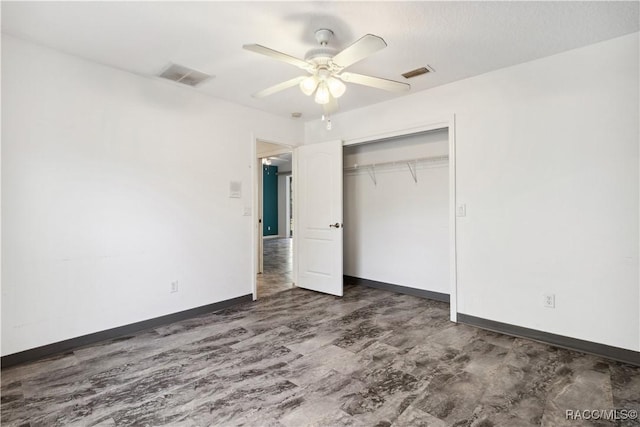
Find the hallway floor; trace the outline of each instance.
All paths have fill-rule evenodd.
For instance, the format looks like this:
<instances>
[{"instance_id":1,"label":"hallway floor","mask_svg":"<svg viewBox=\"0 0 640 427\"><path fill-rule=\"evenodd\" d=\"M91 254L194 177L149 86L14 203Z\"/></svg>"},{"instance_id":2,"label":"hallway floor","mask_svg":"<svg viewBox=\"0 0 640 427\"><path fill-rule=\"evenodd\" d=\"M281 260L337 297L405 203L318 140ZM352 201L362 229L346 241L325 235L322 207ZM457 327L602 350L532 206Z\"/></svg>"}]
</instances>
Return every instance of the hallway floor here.
<instances>
[{"instance_id":1,"label":"hallway floor","mask_svg":"<svg viewBox=\"0 0 640 427\"><path fill-rule=\"evenodd\" d=\"M640 409L640 368L450 322L448 304L360 286L346 285L343 299L297 288L228 309L83 348L53 358L2 370L2 426L240 426L475 426L527 426L638 425L636 421L590 423L565 419L565 410L610 409Z\"/></svg>"},{"instance_id":2,"label":"hallway floor","mask_svg":"<svg viewBox=\"0 0 640 427\"><path fill-rule=\"evenodd\" d=\"M264 251L263 273L257 275L257 286L258 298L269 296L285 290L293 289L292 238L272 238L263 240Z\"/></svg>"}]
</instances>

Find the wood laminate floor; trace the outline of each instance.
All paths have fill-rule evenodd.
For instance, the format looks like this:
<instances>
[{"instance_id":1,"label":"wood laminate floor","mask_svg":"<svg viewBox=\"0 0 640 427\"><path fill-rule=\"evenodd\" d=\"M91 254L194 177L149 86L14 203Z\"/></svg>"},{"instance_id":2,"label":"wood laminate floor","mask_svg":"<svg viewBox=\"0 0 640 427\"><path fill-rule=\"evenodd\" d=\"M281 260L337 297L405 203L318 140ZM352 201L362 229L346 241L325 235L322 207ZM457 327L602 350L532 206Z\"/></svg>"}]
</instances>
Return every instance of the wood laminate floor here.
<instances>
[{"instance_id":1,"label":"wood laminate floor","mask_svg":"<svg viewBox=\"0 0 640 427\"><path fill-rule=\"evenodd\" d=\"M2 370L2 426L379 426L530 426L637 425L637 421L595 422L565 420L565 410L615 409L640 409L640 368L450 322L447 304L360 286L346 285L343 299L297 288L228 309L80 349L49 359Z\"/></svg>"}]
</instances>

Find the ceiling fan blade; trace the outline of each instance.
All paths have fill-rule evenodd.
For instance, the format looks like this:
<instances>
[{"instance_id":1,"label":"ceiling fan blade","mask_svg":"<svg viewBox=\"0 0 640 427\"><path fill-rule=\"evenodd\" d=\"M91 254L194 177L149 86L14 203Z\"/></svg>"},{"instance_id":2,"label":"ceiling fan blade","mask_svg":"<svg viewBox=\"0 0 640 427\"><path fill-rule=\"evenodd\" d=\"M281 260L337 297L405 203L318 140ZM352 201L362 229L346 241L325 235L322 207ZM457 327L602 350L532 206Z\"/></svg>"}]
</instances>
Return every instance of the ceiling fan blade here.
<instances>
[{"instance_id":1,"label":"ceiling fan blade","mask_svg":"<svg viewBox=\"0 0 640 427\"><path fill-rule=\"evenodd\" d=\"M388 46L382 38L371 34L367 34L349 46L333 57L332 62L341 68L345 68Z\"/></svg>"},{"instance_id":2,"label":"ceiling fan blade","mask_svg":"<svg viewBox=\"0 0 640 427\"><path fill-rule=\"evenodd\" d=\"M329 115L337 111L339 107L338 102L336 98L330 95L330 99L328 103L323 105L324 115Z\"/></svg>"},{"instance_id":3,"label":"ceiling fan blade","mask_svg":"<svg viewBox=\"0 0 640 427\"><path fill-rule=\"evenodd\" d=\"M275 50L256 44L243 44L243 49L247 50L267 56L280 61L285 62L305 70L313 69L313 65L303 60Z\"/></svg>"},{"instance_id":4,"label":"ceiling fan blade","mask_svg":"<svg viewBox=\"0 0 640 427\"><path fill-rule=\"evenodd\" d=\"M262 90L251 95L255 98L260 98L265 97L297 85L308 76L300 76L293 79L283 82Z\"/></svg>"},{"instance_id":5,"label":"ceiling fan blade","mask_svg":"<svg viewBox=\"0 0 640 427\"><path fill-rule=\"evenodd\" d=\"M387 79L352 73L345 72L337 76L344 81L350 83L354 83L394 92L404 92L409 91L411 87L409 84Z\"/></svg>"}]
</instances>

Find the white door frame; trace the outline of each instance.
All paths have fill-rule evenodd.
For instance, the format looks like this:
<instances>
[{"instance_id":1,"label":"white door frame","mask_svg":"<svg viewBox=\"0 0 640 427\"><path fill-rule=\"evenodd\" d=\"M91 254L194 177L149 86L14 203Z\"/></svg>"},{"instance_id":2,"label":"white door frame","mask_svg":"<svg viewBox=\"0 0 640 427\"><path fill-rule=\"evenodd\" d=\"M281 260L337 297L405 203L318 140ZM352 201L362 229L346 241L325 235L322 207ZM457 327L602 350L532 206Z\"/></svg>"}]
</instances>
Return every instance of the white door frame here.
<instances>
[{"instance_id":1,"label":"white door frame","mask_svg":"<svg viewBox=\"0 0 640 427\"><path fill-rule=\"evenodd\" d=\"M457 322L457 265L456 210L456 161L455 138L455 113L447 116L432 119L414 126L400 128L356 138L348 139L343 141L343 146L349 146L367 143L389 138L394 138L433 130L444 129L448 129L449 171L449 242L450 252L449 259L450 281L450 321Z\"/></svg>"},{"instance_id":2,"label":"white door frame","mask_svg":"<svg viewBox=\"0 0 640 427\"><path fill-rule=\"evenodd\" d=\"M258 271L262 271L263 232L262 225L258 221L262 216L262 207L260 202L262 189L262 165L261 158L287 153L292 153L292 165L295 164L295 146L283 143L268 140L252 135L251 158L250 164L253 170L252 185L252 238L251 277L253 300L257 300L257 277ZM258 157L257 146L258 142L265 142L283 147L281 149L273 150L268 152L262 153L262 157ZM292 251L294 272L293 277L295 283L296 277L295 272L296 260L295 247ZM292 166L292 176L296 176Z\"/></svg>"},{"instance_id":3,"label":"white door frame","mask_svg":"<svg viewBox=\"0 0 640 427\"><path fill-rule=\"evenodd\" d=\"M291 238L291 220L293 212L291 210L292 205L291 200L293 199L292 194L292 174L286 176L285 185L285 193L286 191L285 200L286 205L285 208L285 234L287 238Z\"/></svg>"},{"instance_id":4,"label":"white door frame","mask_svg":"<svg viewBox=\"0 0 640 427\"><path fill-rule=\"evenodd\" d=\"M257 203L254 210L256 216L254 220L257 222L256 227L257 227L258 235L257 240L258 246L256 255L257 257L256 273L259 274L263 272L263 244L264 240L263 229L263 224L262 220L263 216L263 194L264 190L263 183L263 171L262 158L258 157L254 160L258 183L257 186Z\"/></svg>"}]
</instances>

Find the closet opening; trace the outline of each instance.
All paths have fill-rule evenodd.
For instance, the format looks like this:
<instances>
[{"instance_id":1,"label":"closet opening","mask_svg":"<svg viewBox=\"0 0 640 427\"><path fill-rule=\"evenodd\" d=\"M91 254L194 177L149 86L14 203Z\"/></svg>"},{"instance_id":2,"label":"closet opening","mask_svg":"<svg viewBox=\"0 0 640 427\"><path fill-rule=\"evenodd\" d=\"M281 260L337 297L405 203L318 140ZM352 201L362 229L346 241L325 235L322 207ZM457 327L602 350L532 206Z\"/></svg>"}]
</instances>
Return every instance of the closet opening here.
<instances>
[{"instance_id":1,"label":"closet opening","mask_svg":"<svg viewBox=\"0 0 640 427\"><path fill-rule=\"evenodd\" d=\"M356 283L448 302L451 294L450 225L452 213L451 208L449 128L432 130L345 146L343 152L344 182L344 266L345 284Z\"/></svg>"}]
</instances>

